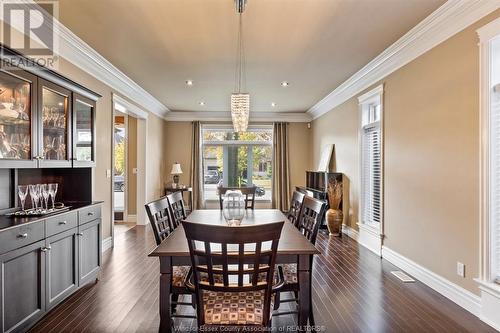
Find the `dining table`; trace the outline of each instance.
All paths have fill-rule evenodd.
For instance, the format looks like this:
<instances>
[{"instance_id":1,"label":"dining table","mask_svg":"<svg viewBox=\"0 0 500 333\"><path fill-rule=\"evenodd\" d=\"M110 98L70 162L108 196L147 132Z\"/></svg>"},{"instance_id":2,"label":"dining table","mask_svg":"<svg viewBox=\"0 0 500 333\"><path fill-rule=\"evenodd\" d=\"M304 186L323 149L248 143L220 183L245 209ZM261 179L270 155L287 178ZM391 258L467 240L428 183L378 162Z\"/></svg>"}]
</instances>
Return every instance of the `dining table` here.
<instances>
[{"instance_id":1,"label":"dining table","mask_svg":"<svg viewBox=\"0 0 500 333\"><path fill-rule=\"evenodd\" d=\"M311 298L312 264L313 256L320 253L316 248L286 217L279 209L247 209L241 225L255 225L276 222L285 221L279 242L276 260L276 265L297 263L297 274L299 286L298 309L298 327L306 327L312 309ZM190 252L183 228L181 224L159 245L148 255L152 257L158 257L160 262L159 301L160 324L159 332L172 332L172 320L170 310L170 294L172 286L172 270L174 266L191 266ZM186 222L222 225L227 225L222 210L194 210L186 218Z\"/></svg>"}]
</instances>

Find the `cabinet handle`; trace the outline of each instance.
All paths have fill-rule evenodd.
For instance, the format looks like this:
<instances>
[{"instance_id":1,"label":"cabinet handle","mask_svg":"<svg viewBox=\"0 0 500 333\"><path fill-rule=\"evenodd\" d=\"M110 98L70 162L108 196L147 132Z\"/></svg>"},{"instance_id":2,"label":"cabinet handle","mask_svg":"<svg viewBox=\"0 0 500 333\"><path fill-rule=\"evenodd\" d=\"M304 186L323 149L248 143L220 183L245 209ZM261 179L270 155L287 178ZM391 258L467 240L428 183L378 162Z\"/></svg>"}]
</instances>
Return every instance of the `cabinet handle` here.
<instances>
[{"instance_id":1,"label":"cabinet handle","mask_svg":"<svg viewBox=\"0 0 500 333\"><path fill-rule=\"evenodd\" d=\"M22 234L20 234L19 233L18 238L27 238L28 236L28 234L26 233Z\"/></svg>"},{"instance_id":2,"label":"cabinet handle","mask_svg":"<svg viewBox=\"0 0 500 333\"><path fill-rule=\"evenodd\" d=\"M77 233L77 236L83 236L83 233Z\"/></svg>"},{"instance_id":3,"label":"cabinet handle","mask_svg":"<svg viewBox=\"0 0 500 333\"><path fill-rule=\"evenodd\" d=\"M43 247L39 250L41 250L41 252L47 252L48 249L45 247Z\"/></svg>"},{"instance_id":4,"label":"cabinet handle","mask_svg":"<svg viewBox=\"0 0 500 333\"><path fill-rule=\"evenodd\" d=\"M94 212L90 212L89 211L88 216L93 216L94 214Z\"/></svg>"},{"instance_id":5,"label":"cabinet handle","mask_svg":"<svg viewBox=\"0 0 500 333\"><path fill-rule=\"evenodd\" d=\"M51 246L50 245L46 247L45 248L45 249L50 251L51 250Z\"/></svg>"},{"instance_id":6,"label":"cabinet handle","mask_svg":"<svg viewBox=\"0 0 500 333\"><path fill-rule=\"evenodd\" d=\"M67 223L67 221L62 221L58 223L61 225L66 225Z\"/></svg>"}]
</instances>

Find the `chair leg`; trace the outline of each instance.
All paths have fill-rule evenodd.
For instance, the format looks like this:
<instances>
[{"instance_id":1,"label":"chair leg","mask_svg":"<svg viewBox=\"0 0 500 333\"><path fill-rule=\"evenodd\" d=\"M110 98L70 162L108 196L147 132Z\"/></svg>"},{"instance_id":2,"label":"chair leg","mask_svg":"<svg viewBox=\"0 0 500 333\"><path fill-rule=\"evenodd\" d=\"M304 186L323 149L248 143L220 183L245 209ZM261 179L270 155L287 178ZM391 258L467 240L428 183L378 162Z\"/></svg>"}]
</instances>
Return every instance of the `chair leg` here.
<instances>
[{"instance_id":1,"label":"chair leg","mask_svg":"<svg viewBox=\"0 0 500 333\"><path fill-rule=\"evenodd\" d=\"M172 294L171 299L171 312L173 315L176 311L177 304L176 304L178 301L179 295L177 294Z\"/></svg>"},{"instance_id":2,"label":"chair leg","mask_svg":"<svg viewBox=\"0 0 500 333\"><path fill-rule=\"evenodd\" d=\"M274 310L278 310L280 305L280 298L281 292L277 292L275 295L274 308Z\"/></svg>"},{"instance_id":3,"label":"chair leg","mask_svg":"<svg viewBox=\"0 0 500 333\"><path fill-rule=\"evenodd\" d=\"M197 304L196 299L196 298L195 294L191 294L191 300L193 308L196 309Z\"/></svg>"},{"instance_id":4,"label":"chair leg","mask_svg":"<svg viewBox=\"0 0 500 333\"><path fill-rule=\"evenodd\" d=\"M309 314L309 322L311 326L315 326L315 321L313 311L312 303L311 301L311 306Z\"/></svg>"}]
</instances>

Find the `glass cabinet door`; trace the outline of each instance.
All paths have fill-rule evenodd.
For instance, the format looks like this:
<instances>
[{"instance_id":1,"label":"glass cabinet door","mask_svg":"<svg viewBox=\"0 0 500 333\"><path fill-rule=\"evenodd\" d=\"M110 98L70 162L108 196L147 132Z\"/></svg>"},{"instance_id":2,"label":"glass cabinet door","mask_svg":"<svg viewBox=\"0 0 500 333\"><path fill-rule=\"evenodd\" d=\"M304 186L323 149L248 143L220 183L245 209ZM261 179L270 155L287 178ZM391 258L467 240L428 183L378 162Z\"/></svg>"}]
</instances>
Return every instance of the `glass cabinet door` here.
<instances>
[{"instance_id":1,"label":"glass cabinet door","mask_svg":"<svg viewBox=\"0 0 500 333\"><path fill-rule=\"evenodd\" d=\"M37 80L35 76L21 70L17 70L12 72L0 71L0 168L9 168L36 167L36 161L34 158L34 147L35 137L32 130L35 128L34 122L36 117L33 112L35 102L33 96L33 90Z\"/></svg>"},{"instance_id":2,"label":"glass cabinet door","mask_svg":"<svg viewBox=\"0 0 500 333\"><path fill-rule=\"evenodd\" d=\"M40 79L39 88L39 101L41 113L39 118L40 124L40 134L39 154L38 159L40 160L39 167L71 167L71 107L70 102L71 92L50 82Z\"/></svg>"},{"instance_id":3,"label":"glass cabinet door","mask_svg":"<svg viewBox=\"0 0 500 333\"><path fill-rule=\"evenodd\" d=\"M73 96L74 101L73 104L73 167L87 167L95 165L95 131L94 127L95 121L95 102L85 97L74 93Z\"/></svg>"}]
</instances>

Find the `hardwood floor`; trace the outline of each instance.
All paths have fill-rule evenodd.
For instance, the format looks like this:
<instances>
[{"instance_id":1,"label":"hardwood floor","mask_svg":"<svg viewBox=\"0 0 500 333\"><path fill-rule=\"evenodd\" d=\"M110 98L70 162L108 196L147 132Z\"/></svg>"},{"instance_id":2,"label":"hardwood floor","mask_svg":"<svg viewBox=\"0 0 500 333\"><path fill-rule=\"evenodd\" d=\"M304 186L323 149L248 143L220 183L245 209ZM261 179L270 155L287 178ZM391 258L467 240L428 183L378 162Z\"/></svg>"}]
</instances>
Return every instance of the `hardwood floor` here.
<instances>
[{"instance_id":1,"label":"hardwood floor","mask_svg":"<svg viewBox=\"0 0 500 333\"><path fill-rule=\"evenodd\" d=\"M316 247L323 253L315 259L313 285L313 299L316 322L323 332L496 332L474 316L419 282L404 284L390 273L395 267L386 261L379 258L346 236L341 239L319 234ZM103 269L100 281L81 290L53 310L33 328L30 332L157 332L159 324L158 301L159 264L157 259L145 256L154 246L154 239L149 229L139 226L116 236L115 248L103 254ZM293 316L282 316L273 319L273 326L282 327L295 324ZM178 331L188 331L194 320L184 320L176 323L184 328ZM182 312L191 311L184 306Z\"/></svg>"}]
</instances>

